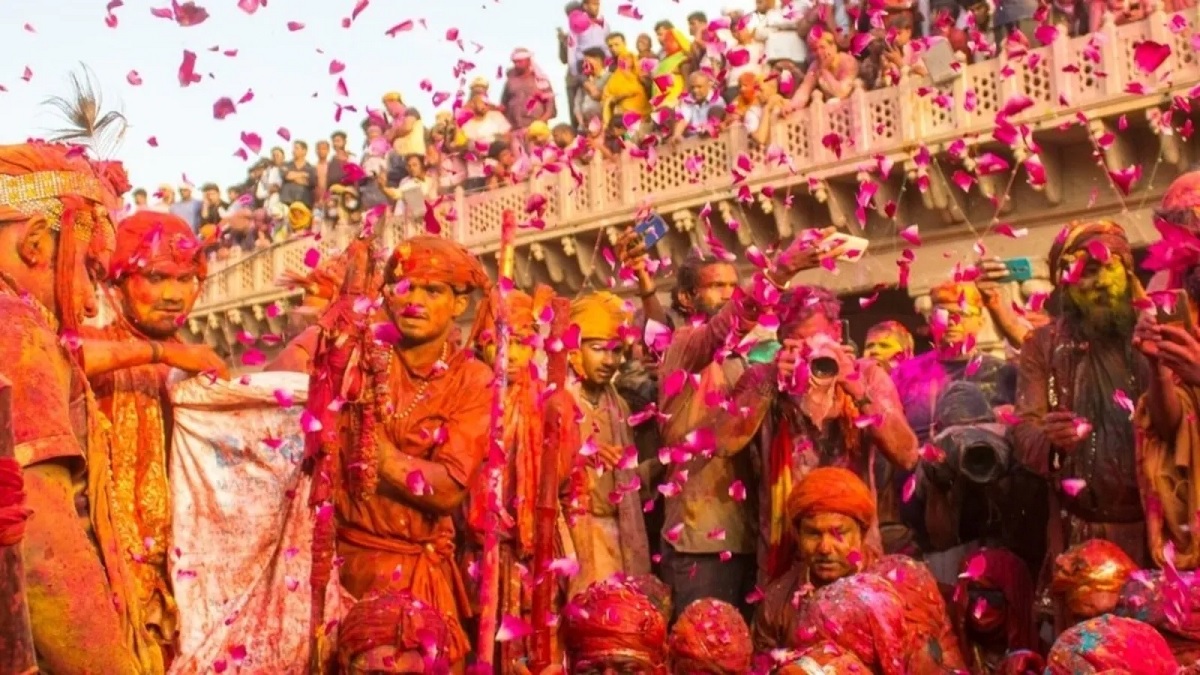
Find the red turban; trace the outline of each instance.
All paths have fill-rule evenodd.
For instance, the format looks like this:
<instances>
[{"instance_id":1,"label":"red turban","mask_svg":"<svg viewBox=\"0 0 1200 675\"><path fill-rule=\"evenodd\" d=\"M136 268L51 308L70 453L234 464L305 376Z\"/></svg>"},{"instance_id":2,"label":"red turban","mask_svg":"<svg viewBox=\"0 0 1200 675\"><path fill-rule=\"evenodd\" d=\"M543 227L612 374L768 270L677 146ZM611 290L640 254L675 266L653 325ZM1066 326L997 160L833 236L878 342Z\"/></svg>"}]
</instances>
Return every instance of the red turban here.
<instances>
[{"instance_id":1,"label":"red turban","mask_svg":"<svg viewBox=\"0 0 1200 675\"><path fill-rule=\"evenodd\" d=\"M670 642L671 662L677 671L688 670L682 667L690 664L695 671L715 672L725 675L741 675L750 671L753 647L748 627L738 610L728 603L708 598L694 601L682 613L671 631Z\"/></svg>"},{"instance_id":2,"label":"red turban","mask_svg":"<svg viewBox=\"0 0 1200 675\"><path fill-rule=\"evenodd\" d=\"M1159 216L1167 219L1175 224L1195 230L1200 222L1200 171L1190 171L1179 176L1171 183L1162 198Z\"/></svg>"},{"instance_id":3,"label":"red turban","mask_svg":"<svg viewBox=\"0 0 1200 675\"><path fill-rule=\"evenodd\" d=\"M797 649L804 650L828 641L854 654L874 672L884 675L906 675L908 671L906 661L913 646L905 637L904 602L890 583L878 575L861 573L841 579L818 590L801 606L797 623L801 627L795 637Z\"/></svg>"},{"instance_id":4,"label":"red turban","mask_svg":"<svg viewBox=\"0 0 1200 675\"><path fill-rule=\"evenodd\" d=\"M338 641L338 655L344 672L350 672L349 667L354 658L379 647L394 647L398 656L404 653L417 652L429 662L437 662L441 657L441 650L449 643L450 633L445 619L437 610L413 597L408 591L390 591L383 594L361 600L354 605L342 621Z\"/></svg>"},{"instance_id":5,"label":"red turban","mask_svg":"<svg viewBox=\"0 0 1200 675\"><path fill-rule=\"evenodd\" d=\"M836 513L852 518L866 530L874 520L876 512L876 503L868 486L854 473L846 469L835 467L821 467L811 471L792 488L787 500L788 519L793 522L821 513Z\"/></svg>"},{"instance_id":6,"label":"red turban","mask_svg":"<svg viewBox=\"0 0 1200 675\"><path fill-rule=\"evenodd\" d=\"M564 610L564 639L571 662L594 661L617 657L634 658L649 666L659 666L666 661L666 622L659 609L625 579L615 577L604 581L594 583L574 598Z\"/></svg>"},{"instance_id":7,"label":"red turban","mask_svg":"<svg viewBox=\"0 0 1200 675\"><path fill-rule=\"evenodd\" d=\"M200 240L192 231L187 222L175 215L150 211L140 211L120 221L117 229L116 244L109 267L109 278L117 280L145 269L154 268L171 275L182 275L192 271L202 280L207 275L206 261Z\"/></svg>"},{"instance_id":8,"label":"red turban","mask_svg":"<svg viewBox=\"0 0 1200 675\"><path fill-rule=\"evenodd\" d=\"M908 664L916 672L954 670L966 670L966 665L958 640L950 621L945 602L937 581L927 566L905 555L890 555L880 558L864 571L883 577L893 585L904 604L906 629L915 646L914 659Z\"/></svg>"},{"instance_id":9,"label":"red turban","mask_svg":"<svg viewBox=\"0 0 1200 675\"><path fill-rule=\"evenodd\" d=\"M14 458L0 458L0 547L16 546L23 537L26 521L31 512L25 508L25 495L21 467Z\"/></svg>"},{"instance_id":10,"label":"red turban","mask_svg":"<svg viewBox=\"0 0 1200 675\"><path fill-rule=\"evenodd\" d=\"M1119 593L1126 582L1138 568L1132 559L1116 544L1107 540L1091 539L1070 548L1055 559L1051 592L1061 595L1070 595L1078 592L1097 591Z\"/></svg>"},{"instance_id":11,"label":"red turban","mask_svg":"<svg viewBox=\"0 0 1200 675\"><path fill-rule=\"evenodd\" d=\"M983 549L965 558L962 564L962 574L956 584L954 596L963 644L966 644L965 622L975 608L970 605L970 587L1000 590L1003 594L1005 605L1005 625L1006 643L1010 649L1037 649L1038 643L1033 616L1033 581L1025 563L1020 557L1005 549ZM968 574L968 570L975 571L974 575Z\"/></svg>"},{"instance_id":12,"label":"red turban","mask_svg":"<svg viewBox=\"0 0 1200 675\"><path fill-rule=\"evenodd\" d=\"M1062 634L1055 643L1047 658L1047 675L1075 675L1111 671L1128 672L1132 666L1139 675L1175 675L1180 668L1165 639L1151 626L1139 621L1106 614L1074 626Z\"/></svg>"}]
</instances>

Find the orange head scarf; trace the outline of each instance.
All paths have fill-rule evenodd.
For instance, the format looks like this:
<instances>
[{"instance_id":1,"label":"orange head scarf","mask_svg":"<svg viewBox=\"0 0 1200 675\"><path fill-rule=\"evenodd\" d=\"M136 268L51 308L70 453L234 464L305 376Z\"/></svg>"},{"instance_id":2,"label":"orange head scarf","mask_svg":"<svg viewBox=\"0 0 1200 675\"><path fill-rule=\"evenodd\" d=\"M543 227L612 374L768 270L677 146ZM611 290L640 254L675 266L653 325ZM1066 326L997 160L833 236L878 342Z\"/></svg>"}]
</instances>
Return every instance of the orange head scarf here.
<instances>
[{"instance_id":1,"label":"orange head scarf","mask_svg":"<svg viewBox=\"0 0 1200 675\"><path fill-rule=\"evenodd\" d=\"M1051 590L1054 594L1069 597L1078 594L1098 591L1102 592L1119 593L1127 580L1138 568L1132 559L1115 543L1100 539L1091 539L1070 548L1055 559Z\"/></svg>"},{"instance_id":2,"label":"orange head scarf","mask_svg":"<svg viewBox=\"0 0 1200 675\"><path fill-rule=\"evenodd\" d=\"M571 323L579 327L581 340L615 340L620 338L622 330L631 320L630 313L626 310L624 301L611 292L599 291L582 296L574 300L571 305Z\"/></svg>"},{"instance_id":3,"label":"orange head scarf","mask_svg":"<svg viewBox=\"0 0 1200 675\"><path fill-rule=\"evenodd\" d=\"M199 239L184 220L175 215L148 211L140 211L119 222L116 235L116 246L109 265L109 278L115 280L151 267L159 268L171 274L195 273L201 281L205 278L207 270L205 257Z\"/></svg>"},{"instance_id":4,"label":"orange head scarf","mask_svg":"<svg viewBox=\"0 0 1200 675\"><path fill-rule=\"evenodd\" d=\"M563 613L564 627L563 636L571 664L617 657L634 658L649 666L659 666L666 661L666 621L655 605L624 578L615 577L593 584L573 598Z\"/></svg>"},{"instance_id":5,"label":"orange head scarf","mask_svg":"<svg viewBox=\"0 0 1200 675\"><path fill-rule=\"evenodd\" d=\"M490 291L492 284L483 266L477 257L460 244L440 236L422 235L405 240L395 248L385 268L384 284L394 284L402 280L418 280L447 284L458 293L467 294L479 290L484 292L484 299L476 309L475 326L470 334L476 335L483 330L479 327L493 315Z\"/></svg>"},{"instance_id":6,"label":"orange head scarf","mask_svg":"<svg viewBox=\"0 0 1200 675\"><path fill-rule=\"evenodd\" d=\"M1112 615L1104 615L1073 626L1059 637L1047 657L1046 675L1076 675L1081 673L1128 672L1134 666L1138 675L1175 675L1180 667L1164 637L1151 626L1142 622Z\"/></svg>"},{"instance_id":7,"label":"orange head scarf","mask_svg":"<svg viewBox=\"0 0 1200 675\"><path fill-rule=\"evenodd\" d=\"M441 647L449 642L449 630L443 616L429 605L418 600L407 591L391 591L358 601L341 622L338 644L338 656L344 672L351 672L349 667L354 658L379 647L391 646L395 648L398 656L403 653L418 652L429 663L438 661Z\"/></svg>"},{"instance_id":8,"label":"orange head scarf","mask_svg":"<svg viewBox=\"0 0 1200 675\"><path fill-rule=\"evenodd\" d=\"M128 186L113 181L111 165L105 165L107 180L102 181L93 166L79 149L71 146L34 141L25 144L0 146L0 223L11 221L43 217L58 234L56 269L56 299L61 327L69 331L77 330L80 322L74 285L77 246L87 246L97 255L112 250L114 235L106 204L112 201L115 190Z\"/></svg>"},{"instance_id":9,"label":"orange head scarf","mask_svg":"<svg viewBox=\"0 0 1200 675\"><path fill-rule=\"evenodd\" d=\"M820 513L836 513L852 518L861 525L865 533L875 518L876 504L868 486L855 474L847 469L836 467L821 467L811 471L795 485L788 496L786 508L788 519L793 523Z\"/></svg>"},{"instance_id":10,"label":"orange head scarf","mask_svg":"<svg viewBox=\"0 0 1200 675\"><path fill-rule=\"evenodd\" d=\"M730 604L710 598L694 601L685 609L672 629L670 639L670 654L673 667L678 670L687 670L683 666L691 665L698 670L702 667L724 675L739 675L750 672L753 649L750 633L745 621L737 609Z\"/></svg>"}]
</instances>

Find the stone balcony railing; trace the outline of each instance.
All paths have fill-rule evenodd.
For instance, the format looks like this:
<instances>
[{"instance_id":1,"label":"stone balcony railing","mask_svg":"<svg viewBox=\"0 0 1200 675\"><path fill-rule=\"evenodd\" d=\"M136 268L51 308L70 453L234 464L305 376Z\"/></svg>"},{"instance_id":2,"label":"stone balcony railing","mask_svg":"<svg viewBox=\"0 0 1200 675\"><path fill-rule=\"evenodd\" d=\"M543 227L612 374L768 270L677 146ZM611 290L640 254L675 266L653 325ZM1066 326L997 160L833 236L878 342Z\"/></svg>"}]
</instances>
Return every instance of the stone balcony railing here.
<instances>
[{"instance_id":1,"label":"stone balcony railing","mask_svg":"<svg viewBox=\"0 0 1200 675\"><path fill-rule=\"evenodd\" d=\"M469 195L460 192L449 199L446 234L480 253L497 248L503 212L511 209L522 219L535 194L544 204L542 229L525 228L518 234L518 245L631 222L636 211L650 205L661 212L731 197L744 185L751 189L806 183L856 173L883 160L910 165L919 152L936 153L957 140L969 147L997 144L992 136L998 115L1011 103L1027 97L1027 106L1009 120L1013 124L1043 131L1162 106L1200 81L1200 56L1192 44L1200 11L1190 10L1175 15L1157 11L1143 21L1117 26L1110 21L1097 33L1073 38L1059 37L1050 45L958 68L959 76L940 86L926 79L906 78L896 87L856 92L845 100L830 102L815 99L808 108L775 125L767 148L753 146L739 127L717 138L685 141L677 147L659 147L656 158L636 158L627 153L612 162L594 162L580 168L582 183L567 171L545 172L520 185ZM201 315L245 305L266 303L297 293L277 288L276 279L287 269L302 269L310 248L330 256L345 246L349 233L334 233L319 239L298 239L214 267L195 312ZM1153 73L1142 73L1135 60L1135 46L1148 40L1170 48L1170 55ZM386 246L398 239L397 227L388 227L382 235Z\"/></svg>"}]
</instances>

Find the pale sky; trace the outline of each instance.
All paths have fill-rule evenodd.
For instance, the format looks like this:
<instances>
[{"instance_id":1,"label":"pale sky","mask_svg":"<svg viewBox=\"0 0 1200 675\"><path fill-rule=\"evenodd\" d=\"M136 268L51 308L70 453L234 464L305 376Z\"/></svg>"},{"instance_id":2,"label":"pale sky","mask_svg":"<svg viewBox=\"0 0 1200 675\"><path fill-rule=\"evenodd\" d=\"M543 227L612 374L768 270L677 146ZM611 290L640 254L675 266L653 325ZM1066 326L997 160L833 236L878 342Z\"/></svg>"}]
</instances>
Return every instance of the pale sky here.
<instances>
[{"instance_id":1,"label":"pale sky","mask_svg":"<svg viewBox=\"0 0 1200 675\"><path fill-rule=\"evenodd\" d=\"M352 150L361 145L360 123L367 105L378 109L383 92L398 90L430 120L434 92L454 93L460 84L453 71L460 60L476 65L465 80L482 75L494 80L516 46L531 49L560 94L560 117L565 114L561 85L564 69L557 60L556 27L565 26L564 0L371 0L348 30L341 25L355 7L355 0L270 0L252 16L238 8L238 0L198 0L211 16L203 23L188 28L152 15L151 8L170 8L170 0L127 0L113 11L119 24L111 29L105 22L107 0L0 0L0 40L7 54L0 67L0 126L5 144L43 136L62 125L54 110L42 104L50 96L69 94L69 75L85 64L93 70L108 109L118 109L127 116L131 127L115 158L125 162L133 184L153 192L158 183L180 184L185 175L195 186L211 180L225 186L244 180L247 163L235 156L242 132L256 132L263 140L263 154L273 145L289 146L276 132L282 127L311 144L338 128L349 132ZM665 18L683 27L687 13L704 10L711 18L726 6L753 10L753 0L602 0L602 15L633 44L637 33L652 33L653 23ZM177 75L185 49L197 53L196 72L203 80L182 88ZM224 120L213 119L213 104L222 97L239 100L251 89L255 97ZM631 3L644 18L637 20L617 15L617 6ZM385 31L409 19L415 28L388 38ZM334 122L336 102L359 108ZM330 62L336 59L345 64L344 72L330 76ZM335 82L343 77L350 96L338 97ZM463 49L446 38L455 28ZM422 80L432 83L433 92L421 91ZM304 24L301 30L289 31L289 21ZM137 87L127 80L136 71ZM498 97L501 79L491 90Z\"/></svg>"}]
</instances>

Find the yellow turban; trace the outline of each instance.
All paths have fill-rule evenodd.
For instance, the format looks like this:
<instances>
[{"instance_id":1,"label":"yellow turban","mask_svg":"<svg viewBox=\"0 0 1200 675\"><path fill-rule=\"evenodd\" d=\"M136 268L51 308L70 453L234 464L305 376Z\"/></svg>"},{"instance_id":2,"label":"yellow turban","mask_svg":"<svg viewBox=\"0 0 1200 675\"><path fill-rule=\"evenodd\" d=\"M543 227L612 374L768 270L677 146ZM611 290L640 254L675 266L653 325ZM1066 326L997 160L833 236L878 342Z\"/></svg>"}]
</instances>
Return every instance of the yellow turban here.
<instances>
[{"instance_id":1,"label":"yellow turban","mask_svg":"<svg viewBox=\"0 0 1200 675\"><path fill-rule=\"evenodd\" d=\"M582 340L614 340L620 337L621 329L629 320L629 316L621 299L611 292L601 291L582 296L573 301L571 307L571 322L580 327Z\"/></svg>"}]
</instances>

